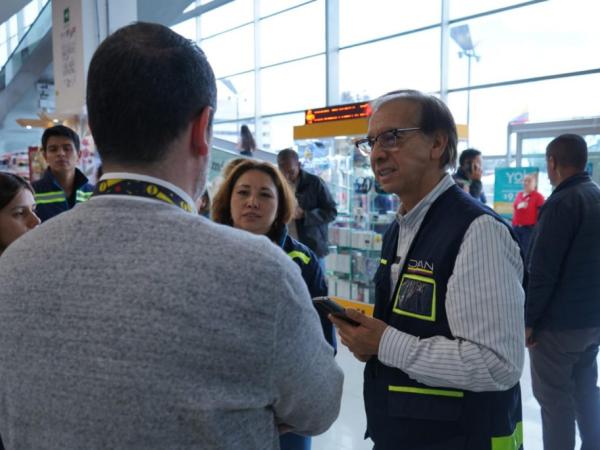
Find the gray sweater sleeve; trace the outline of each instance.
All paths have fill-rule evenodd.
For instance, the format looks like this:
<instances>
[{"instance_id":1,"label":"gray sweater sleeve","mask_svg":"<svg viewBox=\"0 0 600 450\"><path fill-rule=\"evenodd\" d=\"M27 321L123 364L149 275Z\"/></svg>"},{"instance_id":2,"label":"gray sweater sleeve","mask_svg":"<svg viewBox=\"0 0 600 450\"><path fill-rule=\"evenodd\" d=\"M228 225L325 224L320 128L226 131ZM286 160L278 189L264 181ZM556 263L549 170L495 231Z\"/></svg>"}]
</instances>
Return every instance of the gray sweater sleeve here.
<instances>
[{"instance_id":1,"label":"gray sweater sleeve","mask_svg":"<svg viewBox=\"0 0 600 450\"><path fill-rule=\"evenodd\" d=\"M329 344L325 341L318 316L312 304L306 287L301 278L289 274L280 283L285 296L278 304L274 345L274 386L277 397L273 406L278 424L290 425L296 433L308 435L316 435L325 432L337 417L339 412L343 383L343 373L335 361L333 352Z\"/></svg>"}]
</instances>

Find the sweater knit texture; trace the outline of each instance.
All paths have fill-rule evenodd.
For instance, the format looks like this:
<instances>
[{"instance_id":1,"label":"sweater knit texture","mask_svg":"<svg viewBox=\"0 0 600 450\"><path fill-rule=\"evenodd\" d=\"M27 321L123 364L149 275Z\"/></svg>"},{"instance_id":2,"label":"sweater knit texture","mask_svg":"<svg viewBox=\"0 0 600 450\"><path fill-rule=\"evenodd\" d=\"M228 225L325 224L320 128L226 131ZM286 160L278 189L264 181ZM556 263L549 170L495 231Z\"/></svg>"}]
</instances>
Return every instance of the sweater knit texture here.
<instances>
[{"instance_id":1,"label":"sweater knit texture","mask_svg":"<svg viewBox=\"0 0 600 450\"><path fill-rule=\"evenodd\" d=\"M95 198L39 226L11 245L0 259L0 380L0 433L7 448L20 449L142 448L147 449L279 449L277 424L291 425L295 432L314 435L324 432L338 415L343 376L322 333L321 326L298 268L280 249L265 238L220 225L161 202L141 198L108 196Z\"/></svg>"}]
</instances>

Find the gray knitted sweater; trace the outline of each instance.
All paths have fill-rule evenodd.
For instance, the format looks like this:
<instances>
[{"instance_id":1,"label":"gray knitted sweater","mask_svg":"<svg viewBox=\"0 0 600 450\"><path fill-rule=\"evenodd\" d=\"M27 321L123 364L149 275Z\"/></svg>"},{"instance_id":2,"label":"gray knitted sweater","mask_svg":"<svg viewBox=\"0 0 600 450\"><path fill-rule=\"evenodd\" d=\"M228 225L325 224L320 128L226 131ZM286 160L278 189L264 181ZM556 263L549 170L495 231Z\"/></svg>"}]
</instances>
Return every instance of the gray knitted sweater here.
<instances>
[{"instance_id":1,"label":"gray knitted sweater","mask_svg":"<svg viewBox=\"0 0 600 450\"><path fill-rule=\"evenodd\" d=\"M108 196L95 198L41 225L10 246L0 258L0 432L7 448L16 449L178 449L278 449L277 423L285 423L306 434L318 434L326 430L338 415L343 376L322 333L320 324L297 266L269 240L217 224L154 200Z\"/></svg>"}]
</instances>

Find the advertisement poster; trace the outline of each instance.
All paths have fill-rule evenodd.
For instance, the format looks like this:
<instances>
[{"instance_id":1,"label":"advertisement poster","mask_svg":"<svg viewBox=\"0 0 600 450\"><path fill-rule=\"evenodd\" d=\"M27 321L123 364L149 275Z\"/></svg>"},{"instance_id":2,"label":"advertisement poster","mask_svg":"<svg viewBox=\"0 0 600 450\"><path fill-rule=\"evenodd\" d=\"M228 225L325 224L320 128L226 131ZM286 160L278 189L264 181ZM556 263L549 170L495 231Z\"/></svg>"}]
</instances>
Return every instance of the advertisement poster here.
<instances>
[{"instance_id":1,"label":"advertisement poster","mask_svg":"<svg viewBox=\"0 0 600 450\"><path fill-rule=\"evenodd\" d=\"M42 176L47 166L43 157L37 146L29 146L28 149L29 173L29 180L32 182L39 180Z\"/></svg>"},{"instance_id":2,"label":"advertisement poster","mask_svg":"<svg viewBox=\"0 0 600 450\"><path fill-rule=\"evenodd\" d=\"M503 217L508 220L512 220L513 210L513 203L518 193L523 190L523 180L525 176L530 173L540 174L538 167L521 167L519 168L496 168L495 173L494 196L494 210Z\"/></svg>"},{"instance_id":3,"label":"advertisement poster","mask_svg":"<svg viewBox=\"0 0 600 450\"><path fill-rule=\"evenodd\" d=\"M79 113L85 102L84 50L82 32L82 5L81 0L55 0L52 5L53 21L52 33L53 47L53 61L57 111L61 113Z\"/></svg>"}]
</instances>

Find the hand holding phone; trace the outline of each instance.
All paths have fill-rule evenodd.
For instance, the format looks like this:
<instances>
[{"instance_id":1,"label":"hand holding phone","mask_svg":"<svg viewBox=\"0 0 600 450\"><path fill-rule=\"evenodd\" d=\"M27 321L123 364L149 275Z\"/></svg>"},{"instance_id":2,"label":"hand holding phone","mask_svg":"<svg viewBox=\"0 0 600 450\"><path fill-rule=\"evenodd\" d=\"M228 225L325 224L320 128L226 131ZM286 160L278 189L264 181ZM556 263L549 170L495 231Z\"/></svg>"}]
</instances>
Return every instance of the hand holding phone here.
<instances>
[{"instance_id":1,"label":"hand holding phone","mask_svg":"<svg viewBox=\"0 0 600 450\"><path fill-rule=\"evenodd\" d=\"M360 325L360 323L348 317L344 308L334 301L328 297L324 296L325 297L316 297L312 299L315 306L318 311L325 315L330 314L335 317L345 321L350 324L354 326Z\"/></svg>"}]
</instances>

